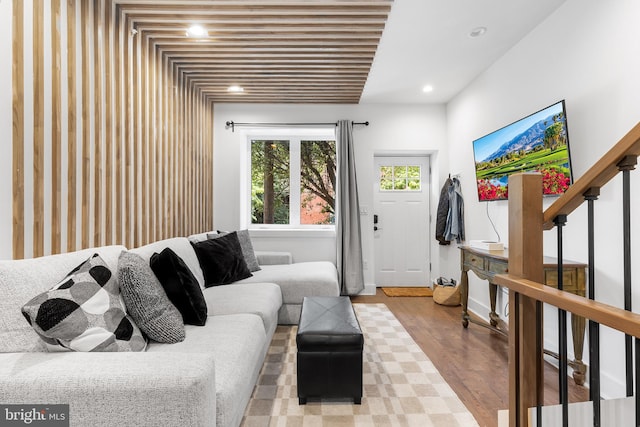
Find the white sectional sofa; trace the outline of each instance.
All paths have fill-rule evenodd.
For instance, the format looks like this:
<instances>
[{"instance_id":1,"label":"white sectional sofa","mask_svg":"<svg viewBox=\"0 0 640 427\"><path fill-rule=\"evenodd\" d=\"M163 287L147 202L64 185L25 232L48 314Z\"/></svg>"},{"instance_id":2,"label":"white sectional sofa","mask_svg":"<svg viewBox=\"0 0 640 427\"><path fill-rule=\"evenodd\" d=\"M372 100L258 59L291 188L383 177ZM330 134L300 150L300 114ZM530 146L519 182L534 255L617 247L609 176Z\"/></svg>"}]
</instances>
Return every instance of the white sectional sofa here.
<instances>
[{"instance_id":1,"label":"white sectional sofa","mask_svg":"<svg viewBox=\"0 0 640 427\"><path fill-rule=\"evenodd\" d=\"M297 323L302 298L306 295L339 295L335 265L326 262L292 264L290 255L279 253L258 253L258 260L266 264L250 278L233 284L210 287L202 290L209 310L205 326L185 325L186 340L175 344L163 344L149 341L145 352L94 353L90 352L49 352L20 311L21 307L34 296L51 288L71 270L97 252L113 271L117 270L119 254L127 248L120 246L107 246L64 254L24 260L0 261L0 404L69 404L71 426L239 426L249 400L277 324ZM205 281L195 253L187 238L173 238L131 250L147 261L153 253L169 247L182 258L200 284Z\"/></svg>"},{"instance_id":2,"label":"white sectional sofa","mask_svg":"<svg viewBox=\"0 0 640 427\"><path fill-rule=\"evenodd\" d=\"M305 296L336 296L340 294L335 266L330 262L324 261L292 263L290 254L286 253L256 253L261 267L261 271L253 272L253 276L235 283L241 284L262 283L266 282L278 284L282 291L282 306L279 311L278 324L297 324L300 316L302 301Z\"/></svg>"}]
</instances>

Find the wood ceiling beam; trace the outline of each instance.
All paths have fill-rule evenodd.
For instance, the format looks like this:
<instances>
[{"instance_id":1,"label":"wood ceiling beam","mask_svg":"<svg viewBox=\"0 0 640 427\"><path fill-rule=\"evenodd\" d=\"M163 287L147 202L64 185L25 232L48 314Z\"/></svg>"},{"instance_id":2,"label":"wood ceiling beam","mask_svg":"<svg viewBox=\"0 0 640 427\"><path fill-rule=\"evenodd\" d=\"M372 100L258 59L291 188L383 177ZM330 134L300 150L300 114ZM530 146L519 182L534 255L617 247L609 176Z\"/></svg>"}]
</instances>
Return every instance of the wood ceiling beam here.
<instances>
[{"instance_id":1,"label":"wood ceiling beam","mask_svg":"<svg viewBox=\"0 0 640 427\"><path fill-rule=\"evenodd\" d=\"M265 16L271 14L277 14L283 16L304 16L347 15L389 14L392 1L374 3L330 2L326 1L304 2L299 3L283 1L274 2L260 1L251 2L235 1L226 4L216 1L211 1L201 5L194 5L184 1L172 1L165 4L155 1L149 4L118 3L118 9L130 16L166 15L179 16L190 14L196 16L220 16L232 14L248 16L255 15Z\"/></svg>"},{"instance_id":2,"label":"wood ceiling beam","mask_svg":"<svg viewBox=\"0 0 640 427\"><path fill-rule=\"evenodd\" d=\"M311 33L290 34L288 33L259 34L225 35L219 34L203 39L191 39L184 36L180 36L170 37L147 35L157 43L170 42L174 42L179 41L186 44L203 43L209 43L216 45L230 41L238 41L248 43L259 43L264 44L276 42L280 43L287 42L295 43L306 42L322 43L327 42L333 43L354 42L366 43L368 41L377 44L379 39L374 35L363 33L355 33L351 34L345 33L328 33L320 35L315 35Z\"/></svg>"},{"instance_id":3,"label":"wood ceiling beam","mask_svg":"<svg viewBox=\"0 0 640 427\"><path fill-rule=\"evenodd\" d=\"M303 50L297 49L285 50L287 49L265 51L264 49L254 49L216 48L202 48L200 49L158 49L161 53L172 58L189 58L195 60L199 58L230 57L245 57L249 55L254 58L310 58L341 55L357 58L373 58L375 52L366 50L349 50L345 49L328 52L316 50Z\"/></svg>"},{"instance_id":4,"label":"wood ceiling beam","mask_svg":"<svg viewBox=\"0 0 640 427\"><path fill-rule=\"evenodd\" d=\"M328 19L318 20L317 18L311 19L291 19L287 20L279 19L272 19L268 20L258 19L229 20L219 21L198 19L193 21L184 19L168 20L164 18L155 18L136 21L136 28L143 31L164 30L168 30L172 29L185 31L191 22L196 22L204 28L208 30L225 29L254 29L277 28L289 29L294 28L311 28L323 30L328 30L343 29L347 26L353 29L375 29L384 28L386 22L382 19L378 20L357 20L352 18L346 19Z\"/></svg>"},{"instance_id":5,"label":"wood ceiling beam","mask_svg":"<svg viewBox=\"0 0 640 427\"><path fill-rule=\"evenodd\" d=\"M373 40L368 40L361 42L350 40L291 40L287 41L271 40L253 40L249 41L241 39L235 40L226 39L223 43L213 40L203 40L196 42L185 38L181 39L168 39L160 40L156 39L152 41L160 48L167 46L174 48L186 49L191 48L214 48L221 47L226 48L230 47L258 49L319 49L329 51L342 48L357 48L361 49L366 48L375 50L377 47L377 42Z\"/></svg>"},{"instance_id":6,"label":"wood ceiling beam","mask_svg":"<svg viewBox=\"0 0 640 427\"><path fill-rule=\"evenodd\" d=\"M155 0L114 0L117 14L127 21L152 51L169 64L170 69L182 77L187 85L201 91L209 102L296 103L358 103L394 0L156 0ZM209 38L198 40L188 38L185 33L187 27L197 22L208 30ZM241 84L246 91L240 94L228 93L227 89L230 84Z\"/></svg>"},{"instance_id":7,"label":"wood ceiling beam","mask_svg":"<svg viewBox=\"0 0 640 427\"><path fill-rule=\"evenodd\" d=\"M336 69L338 65L343 70L349 70L358 71L362 69L368 70L371 64L366 62L342 61L282 61L270 61L267 65L262 61L235 61L217 60L219 61L199 62L175 62L179 69L186 71L191 71L200 70L204 71L220 69L239 69L237 68L270 70L277 69Z\"/></svg>"},{"instance_id":8,"label":"wood ceiling beam","mask_svg":"<svg viewBox=\"0 0 640 427\"><path fill-rule=\"evenodd\" d=\"M252 88L273 88L294 86L315 88L331 87L358 86L362 84L362 79L345 79L335 78L330 81L314 79L290 79L286 81L277 81L266 79L255 78L250 80L242 80L231 78L233 77L211 79L195 77L189 80L195 83L204 84L211 87L218 87L227 89L230 83L242 83L242 86L247 89Z\"/></svg>"},{"instance_id":9,"label":"wood ceiling beam","mask_svg":"<svg viewBox=\"0 0 640 427\"><path fill-rule=\"evenodd\" d=\"M186 77L203 77L236 76L239 78L245 76L249 77L254 76L267 76L273 79L285 79L291 77L297 77L304 76L309 78L313 78L324 75L328 77L350 77L366 79L368 73L360 71L345 72L338 70L311 70L307 71L299 70L290 70L288 69L264 71L260 70L209 70L202 72L182 72Z\"/></svg>"}]
</instances>

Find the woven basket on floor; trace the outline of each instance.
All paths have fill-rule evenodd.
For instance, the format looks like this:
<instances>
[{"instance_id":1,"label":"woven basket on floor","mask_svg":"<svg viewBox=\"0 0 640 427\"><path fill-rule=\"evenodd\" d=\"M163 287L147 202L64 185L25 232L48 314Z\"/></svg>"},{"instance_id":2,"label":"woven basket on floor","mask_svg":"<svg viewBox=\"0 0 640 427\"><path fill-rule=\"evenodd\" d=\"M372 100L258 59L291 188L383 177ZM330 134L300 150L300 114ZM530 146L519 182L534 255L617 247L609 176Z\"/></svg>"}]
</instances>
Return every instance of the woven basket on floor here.
<instances>
[{"instance_id":1,"label":"woven basket on floor","mask_svg":"<svg viewBox=\"0 0 640 427\"><path fill-rule=\"evenodd\" d=\"M435 302L441 305L452 306L457 306L461 304L461 292L459 288L460 285L454 286L443 286L434 284L433 298Z\"/></svg>"}]
</instances>

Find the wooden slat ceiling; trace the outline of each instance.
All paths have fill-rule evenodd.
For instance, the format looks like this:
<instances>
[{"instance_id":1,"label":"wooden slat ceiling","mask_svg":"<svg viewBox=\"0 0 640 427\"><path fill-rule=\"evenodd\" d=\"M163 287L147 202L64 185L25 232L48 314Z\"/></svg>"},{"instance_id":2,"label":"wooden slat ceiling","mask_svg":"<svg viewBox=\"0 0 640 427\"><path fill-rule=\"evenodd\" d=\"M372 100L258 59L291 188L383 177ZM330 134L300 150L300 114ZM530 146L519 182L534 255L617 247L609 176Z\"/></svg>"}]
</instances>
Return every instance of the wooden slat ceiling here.
<instances>
[{"instance_id":1,"label":"wooden slat ceiling","mask_svg":"<svg viewBox=\"0 0 640 427\"><path fill-rule=\"evenodd\" d=\"M216 0L187 1L171 0L116 0L118 12L138 32L137 36L144 37L188 79L198 86L211 101L218 103L238 102L247 103L358 103L392 4L392 0L308 0L304 1ZM188 38L185 30L192 24L199 24L207 30L209 37L199 40ZM227 90L230 85L238 85L244 88L243 93L232 93Z\"/></svg>"}]
</instances>

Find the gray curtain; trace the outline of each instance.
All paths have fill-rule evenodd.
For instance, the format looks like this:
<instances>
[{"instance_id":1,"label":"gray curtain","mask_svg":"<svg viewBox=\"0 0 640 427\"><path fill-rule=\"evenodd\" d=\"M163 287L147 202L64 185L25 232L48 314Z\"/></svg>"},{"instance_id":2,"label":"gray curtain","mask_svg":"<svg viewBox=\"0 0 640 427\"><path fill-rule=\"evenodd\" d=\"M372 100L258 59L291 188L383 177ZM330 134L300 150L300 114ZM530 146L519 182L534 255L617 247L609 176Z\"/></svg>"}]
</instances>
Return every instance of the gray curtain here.
<instances>
[{"instance_id":1,"label":"gray curtain","mask_svg":"<svg viewBox=\"0 0 640 427\"><path fill-rule=\"evenodd\" d=\"M337 262L338 278L340 283L342 295L355 295L364 289L362 250L359 205L353 145L352 124L351 120L339 120L336 130L337 156L337 170L336 224Z\"/></svg>"}]
</instances>

